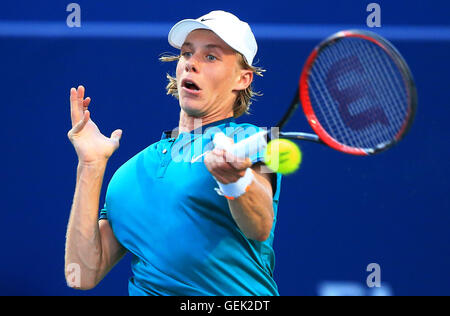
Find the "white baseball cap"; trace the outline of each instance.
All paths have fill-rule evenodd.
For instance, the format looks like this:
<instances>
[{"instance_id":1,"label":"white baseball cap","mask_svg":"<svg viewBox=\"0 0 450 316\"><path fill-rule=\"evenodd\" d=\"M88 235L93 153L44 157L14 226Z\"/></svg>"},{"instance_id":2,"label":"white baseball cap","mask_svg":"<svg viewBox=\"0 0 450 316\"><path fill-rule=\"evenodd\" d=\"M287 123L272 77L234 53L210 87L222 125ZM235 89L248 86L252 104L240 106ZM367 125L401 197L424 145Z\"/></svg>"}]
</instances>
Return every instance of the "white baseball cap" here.
<instances>
[{"instance_id":1,"label":"white baseball cap","mask_svg":"<svg viewBox=\"0 0 450 316\"><path fill-rule=\"evenodd\" d=\"M240 20L234 15L228 12L222 11L213 11L197 19L186 19L179 22L173 26L169 33L168 38L169 44L175 48L180 49L189 33L197 29L205 29L213 31L217 35L226 43L235 50L244 56L249 65L252 65L252 63L257 51L257 45L256 40L249 25L247 23Z\"/></svg>"}]
</instances>

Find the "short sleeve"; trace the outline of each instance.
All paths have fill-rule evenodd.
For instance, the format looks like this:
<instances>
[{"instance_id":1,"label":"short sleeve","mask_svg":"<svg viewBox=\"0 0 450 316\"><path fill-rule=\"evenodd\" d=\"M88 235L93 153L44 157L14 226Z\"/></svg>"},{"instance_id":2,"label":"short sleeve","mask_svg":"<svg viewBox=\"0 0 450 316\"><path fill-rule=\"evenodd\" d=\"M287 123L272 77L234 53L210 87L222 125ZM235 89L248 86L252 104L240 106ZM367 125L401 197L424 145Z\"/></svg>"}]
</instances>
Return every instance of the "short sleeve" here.
<instances>
[{"instance_id":1,"label":"short sleeve","mask_svg":"<svg viewBox=\"0 0 450 316\"><path fill-rule=\"evenodd\" d=\"M105 202L104 206L100 211L100 213L99 220L108 219L107 215L107 211L106 202Z\"/></svg>"}]
</instances>

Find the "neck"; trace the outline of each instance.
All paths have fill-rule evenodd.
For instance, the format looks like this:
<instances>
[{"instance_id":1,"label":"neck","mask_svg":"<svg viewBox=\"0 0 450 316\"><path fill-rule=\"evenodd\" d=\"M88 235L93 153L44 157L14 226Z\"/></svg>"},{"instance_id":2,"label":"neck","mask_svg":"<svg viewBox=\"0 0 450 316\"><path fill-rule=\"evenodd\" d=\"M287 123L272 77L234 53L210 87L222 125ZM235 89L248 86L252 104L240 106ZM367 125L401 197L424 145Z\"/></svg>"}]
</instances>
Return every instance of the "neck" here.
<instances>
[{"instance_id":1,"label":"neck","mask_svg":"<svg viewBox=\"0 0 450 316\"><path fill-rule=\"evenodd\" d=\"M178 127L180 133L185 132L189 132L202 126L207 125L211 123L233 117L233 113L224 114L218 115L208 115L201 117L196 117L192 116L181 110L180 113L179 125Z\"/></svg>"}]
</instances>

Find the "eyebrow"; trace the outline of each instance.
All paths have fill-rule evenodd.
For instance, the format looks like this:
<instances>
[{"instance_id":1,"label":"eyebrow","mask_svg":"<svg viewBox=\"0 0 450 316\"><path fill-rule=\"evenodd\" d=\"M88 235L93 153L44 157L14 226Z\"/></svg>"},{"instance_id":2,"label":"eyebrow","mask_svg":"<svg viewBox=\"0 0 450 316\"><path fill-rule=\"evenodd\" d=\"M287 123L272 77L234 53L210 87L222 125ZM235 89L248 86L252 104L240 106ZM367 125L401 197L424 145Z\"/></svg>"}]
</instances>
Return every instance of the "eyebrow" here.
<instances>
[{"instance_id":1,"label":"eyebrow","mask_svg":"<svg viewBox=\"0 0 450 316\"><path fill-rule=\"evenodd\" d=\"M219 49L223 52L224 50L222 46L215 44L208 44L202 47L212 49ZM190 42L185 42L181 47L181 48L186 47L191 48L191 49L195 46Z\"/></svg>"}]
</instances>

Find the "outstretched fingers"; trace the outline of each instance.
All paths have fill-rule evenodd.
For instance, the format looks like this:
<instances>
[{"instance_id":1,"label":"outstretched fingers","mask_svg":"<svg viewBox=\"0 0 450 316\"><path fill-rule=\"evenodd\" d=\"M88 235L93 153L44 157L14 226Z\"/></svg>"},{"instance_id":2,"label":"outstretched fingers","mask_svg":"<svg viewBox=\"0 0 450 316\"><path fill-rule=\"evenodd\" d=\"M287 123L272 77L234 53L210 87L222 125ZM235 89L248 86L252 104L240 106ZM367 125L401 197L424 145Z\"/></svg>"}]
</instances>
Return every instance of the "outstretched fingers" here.
<instances>
[{"instance_id":1,"label":"outstretched fingers","mask_svg":"<svg viewBox=\"0 0 450 316\"><path fill-rule=\"evenodd\" d=\"M72 126L75 126L83 117L84 113L87 109L89 105L91 100L89 97L85 99L84 100L85 89L81 84L77 89L73 88L71 88L70 93L70 100L71 116Z\"/></svg>"}]
</instances>

